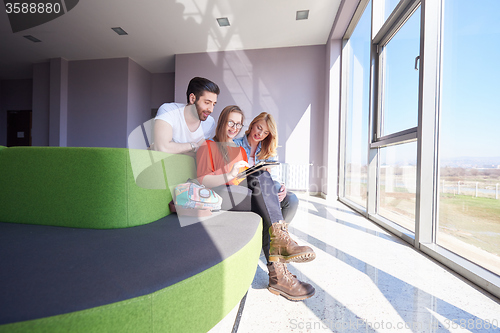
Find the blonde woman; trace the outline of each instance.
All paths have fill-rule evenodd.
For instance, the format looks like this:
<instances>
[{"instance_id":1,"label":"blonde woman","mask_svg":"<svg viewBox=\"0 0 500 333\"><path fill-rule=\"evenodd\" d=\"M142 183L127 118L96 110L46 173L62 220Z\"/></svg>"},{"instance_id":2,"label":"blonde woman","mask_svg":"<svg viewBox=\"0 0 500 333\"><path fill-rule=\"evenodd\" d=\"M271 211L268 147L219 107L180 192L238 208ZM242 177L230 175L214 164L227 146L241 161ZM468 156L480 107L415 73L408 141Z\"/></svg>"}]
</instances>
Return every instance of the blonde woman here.
<instances>
[{"instance_id":1,"label":"blonde woman","mask_svg":"<svg viewBox=\"0 0 500 333\"><path fill-rule=\"evenodd\" d=\"M277 125L272 115L265 112L263 112L253 119L243 137L234 141L237 145L243 147L248 157L248 162L250 166L254 165L262 161L278 161L277 151L278 139ZM278 197L284 220L289 224L293 219L297 210L299 202L297 196L293 193L288 191L283 183L279 184L276 167L269 169L275 185L278 191Z\"/></svg>"},{"instance_id":2,"label":"blonde woman","mask_svg":"<svg viewBox=\"0 0 500 333\"><path fill-rule=\"evenodd\" d=\"M308 246L299 246L288 234L287 226L282 215L276 189L269 173L265 170L251 174L244 179L238 178L238 173L249 166L247 155L244 149L235 145L233 139L240 131L243 125L244 116L239 107L233 105L225 107L220 115L216 129L214 140L207 140L206 145L202 145L197 153L197 172L200 183L213 190L223 198L222 210L250 210L260 215L263 221L262 248L266 258L269 272L269 284L268 288L273 294L281 295L290 300L302 300L313 296L315 292L314 287L307 283L300 281L287 270L286 262L308 262L315 258L315 252Z\"/></svg>"}]
</instances>

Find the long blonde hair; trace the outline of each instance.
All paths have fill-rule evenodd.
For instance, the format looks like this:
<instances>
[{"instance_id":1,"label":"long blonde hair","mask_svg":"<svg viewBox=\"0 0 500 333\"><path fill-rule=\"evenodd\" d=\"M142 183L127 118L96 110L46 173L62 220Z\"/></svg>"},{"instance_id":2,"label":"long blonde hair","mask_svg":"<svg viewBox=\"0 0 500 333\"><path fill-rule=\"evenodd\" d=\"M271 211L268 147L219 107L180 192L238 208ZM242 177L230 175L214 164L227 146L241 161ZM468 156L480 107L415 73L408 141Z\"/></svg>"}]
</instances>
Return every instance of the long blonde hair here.
<instances>
[{"instance_id":1,"label":"long blonde hair","mask_svg":"<svg viewBox=\"0 0 500 333\"><path fill-rule=\"evenodd\" d=\"M221 153L225 160L228 161L229 157L228 158L227 141L227 125L230 113L235 112L241 114L242 118L241 123L242 121L242 125L244 121L244 114L242 110L238 106L234 105L229 105L222 110L217 123L215 134L213 141L216 142Z\"/></svg>"},{"instance_id":2,"label":"long blonde hair","mask_svg":"<svg viewBox=\"0 0 500 333\"><path fill-rule=\"evenodd\" d=\"M261 150L257 156L259 160L264 160L277 155L278 135L277 126L273 116L267 112L263 112L253 119L248 128L245 134L247 138L256 122L261 120L265 120L269 130L269 134L261 143Z\"/></svg>"}]
</instances>

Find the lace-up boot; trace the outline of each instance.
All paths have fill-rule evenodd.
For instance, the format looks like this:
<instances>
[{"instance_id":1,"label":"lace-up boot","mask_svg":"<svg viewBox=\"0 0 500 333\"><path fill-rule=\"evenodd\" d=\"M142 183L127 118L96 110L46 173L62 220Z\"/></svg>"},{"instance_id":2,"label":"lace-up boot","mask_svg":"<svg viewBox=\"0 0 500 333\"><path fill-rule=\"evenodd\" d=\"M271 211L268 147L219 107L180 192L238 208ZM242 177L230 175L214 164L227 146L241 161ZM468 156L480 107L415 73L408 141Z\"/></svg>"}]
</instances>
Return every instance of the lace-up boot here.
<instances>
[{"instance_id":1,"label":"lace-up boot","mask_svg":"<svg viewBox=\"0 0 500 333\"><path fill-rule=\"evenodd\" d=\"M316 256L315 252L309 246L300 246L289 236L287 224L283 221L281 221L273 224L269 229L270 239L269 262L280 262L284 263L289 262L308 262L314 260Z\"/></svg>"},{"instance_id":2,"label":"lace-up boot","mask_svg":"<svg viewBox=\"0 0 500 333\"><path fill-rule=\"evenodd\" d=\"M267 265L269 273L269 282L268 289L271 293L282 296L290 300L297 301L303 300L314 295L315 289L313 286L305 282L298 280L296 276L291 274L284 263L268 263Z\"/></svg>"}]
</instances>

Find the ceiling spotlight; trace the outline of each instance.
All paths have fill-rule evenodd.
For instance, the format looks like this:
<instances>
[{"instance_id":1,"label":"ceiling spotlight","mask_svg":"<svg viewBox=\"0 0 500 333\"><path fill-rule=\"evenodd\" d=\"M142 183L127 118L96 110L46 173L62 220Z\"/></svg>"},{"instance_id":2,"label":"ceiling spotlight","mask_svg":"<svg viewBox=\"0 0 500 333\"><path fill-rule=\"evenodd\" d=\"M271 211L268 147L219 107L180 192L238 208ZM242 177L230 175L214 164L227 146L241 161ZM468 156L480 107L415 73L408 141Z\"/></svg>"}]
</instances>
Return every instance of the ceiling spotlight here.
<instances>
[{"instance_id":1,"label":"ceiling spotlight","mask_svg":"<svg viewBox=\"0 0 500 333\"><path fill-rule=\"evenodd\" d=\"M223 17L225 18L217 18L217 21L220 27L229 26L230 26L230 25L229 21L227 17Z\"/></svg>"},{"instance_id":2,"label":"ceiling spotlight","mask_svg":"<svg viewBox=\"0 0 500 333\"><path fill-rule=\"evenodd\" d=\"M27 36L22 36L25 38L33 42L40 42L42 41L30 35L25 35Z\"/></svg>"},{"instance_id":3,"label":"ceiling spotlight","mask_svg":"<svg viewBox=\"0 0 500 333\"><path fill-rule=\"evenodd\" d=\"M301 10L296 12L296 20L303 20L308 19L309 10Z\"/></svg>"},{"instance_id":4,"label":"ceiling spotlight","mask_svg":"<svg viewBox=\"0 0 500 333\"><path fill-rule=\"evenodd\" d=\"M128 35L128 33L124 31L121 27L116 27L111 29L116 32L119 35Z\"/></svg>"}]
</instances>

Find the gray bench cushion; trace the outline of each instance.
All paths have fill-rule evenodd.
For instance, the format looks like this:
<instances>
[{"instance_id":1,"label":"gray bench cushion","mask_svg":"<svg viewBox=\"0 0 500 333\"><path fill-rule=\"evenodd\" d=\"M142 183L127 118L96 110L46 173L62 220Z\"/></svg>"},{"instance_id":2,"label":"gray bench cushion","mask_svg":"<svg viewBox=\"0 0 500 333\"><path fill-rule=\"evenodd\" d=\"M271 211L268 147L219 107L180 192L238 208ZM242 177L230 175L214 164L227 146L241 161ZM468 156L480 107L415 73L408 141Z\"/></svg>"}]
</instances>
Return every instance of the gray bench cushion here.
<instances>
[{"instance_id":1,"label":"gray bench cushion","mask_svg":"<svg viewBox=\"0 0 500 333\"><path fill-rule=\"evenodd\" d=\"M219 212L204 221L181 227L175 214L146 225L123 229L101 230L4 223L0 223L0 324L29 320L87 309L152 293L197 274L217 264L241 249L252 239L261 221L258 215L248 212Z\"/></svg>"}]
</instances>

